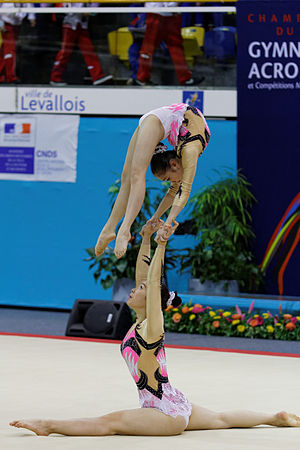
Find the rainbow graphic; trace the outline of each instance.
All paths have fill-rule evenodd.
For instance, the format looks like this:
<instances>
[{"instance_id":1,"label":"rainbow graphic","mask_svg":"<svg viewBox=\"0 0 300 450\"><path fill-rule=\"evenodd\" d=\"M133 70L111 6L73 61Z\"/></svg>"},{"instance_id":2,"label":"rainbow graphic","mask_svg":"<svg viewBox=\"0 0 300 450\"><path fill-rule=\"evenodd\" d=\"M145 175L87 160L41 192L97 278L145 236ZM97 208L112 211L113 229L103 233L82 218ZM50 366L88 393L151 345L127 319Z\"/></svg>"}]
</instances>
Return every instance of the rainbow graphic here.
<instances>
[{"instance_id":1,"label":"rainbow graphic","mask_svg":"<svg viewBox=\"0 0 300 450\"><path fill-rule=\"evenodd\" d=\"M274 270L277 278L279 294L283 296L283 275L289 261L300 239L300 193L298 193L289 206L283 216L276 228L269 242L262 262L260 266L261 270L265 273L274 257L278 255L278 260Z\"/></svg>"}]
</instances>

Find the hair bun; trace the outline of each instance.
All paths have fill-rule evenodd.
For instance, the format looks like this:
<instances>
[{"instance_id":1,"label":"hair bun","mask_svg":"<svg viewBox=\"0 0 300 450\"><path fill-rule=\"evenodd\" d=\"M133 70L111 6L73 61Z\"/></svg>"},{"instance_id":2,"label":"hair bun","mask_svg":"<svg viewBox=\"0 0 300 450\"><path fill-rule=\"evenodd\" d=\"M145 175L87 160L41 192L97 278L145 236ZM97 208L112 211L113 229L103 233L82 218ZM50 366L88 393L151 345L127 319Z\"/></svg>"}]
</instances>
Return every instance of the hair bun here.
<instances>
[{"instance_id":1,"label":"hair bun","mask_svg":"<svg viewBox=\"0 0 300 450\"><path fill-rule=\"evenodd\" d=\"M167 146L165 145L161 142L159 142L156 147L154 153L155 154L163 153L167 151Z\"/></svg>"},{"instance_id":2,"label":"hair bun","mask_svg":"<svg viewBox=\"0 0 300 450\"><path fill-rule=\"evenodd\" d=\"M181 296L180 298L177 294L177 291L175 291L175 296L173 300L172 301L172 305L173 307L177 307L180 306L180 305L182 302Z\"/></svg>"}]
</instances>

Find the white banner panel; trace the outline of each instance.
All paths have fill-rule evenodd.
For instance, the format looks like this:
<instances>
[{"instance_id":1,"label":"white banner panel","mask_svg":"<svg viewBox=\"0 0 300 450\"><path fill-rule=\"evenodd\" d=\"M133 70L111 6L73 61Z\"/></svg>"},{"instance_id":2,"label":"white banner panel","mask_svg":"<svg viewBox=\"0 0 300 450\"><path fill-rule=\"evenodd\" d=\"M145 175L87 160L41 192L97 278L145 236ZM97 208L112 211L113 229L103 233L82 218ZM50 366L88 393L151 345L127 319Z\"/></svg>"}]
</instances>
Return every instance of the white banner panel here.
<instances>
[{"instance_id":1,"label":"white banner panel","mask_svg":"<svg viewBox=\"0 0 300 450\"><path fill-rule=\"evenodd\" d=\"M229 90L204 90L204 113L206 117L222 117L237 118L237 92L234 90L227 89Z\"/></svg>"},{"instance_id":2,"label":"white banner panel","mask_svg":"<svg viewBox=\"0 0 300 450\"><path fill-rule=\"evenodd\" d=\"M79 88L51 88L21 87L17 91L17 111L21 113L45 113L68 114L97 114L104 115L108 114L119 115L141 115L150 110L155 108L159 105L170 104L182 101L182 90L163 90L150 88L145 89L137 88L133 89L127 88L107 88L103 87L99 88L95 87Z\"/></svg>"},{"instance_id":3,"label":"white banner panel","mask_svg":"<svg viewBox=\"0 0 300 450\"><path fill-rule=\"evenodd\" d=\"M78 139L79 116L71 115L60 116L54 115L33 115L10 114L8 115L0 115L0 180L46 181L67 182L76 182L77 145Z\"/></svg>"},{"instance_id":4,"label":"white banner panel","mask_svg":"<svg viewBox=\"0 0 300 450\"><path fill-rule=\"evenodd\" d=\"M16 89L15 87L11 87L1 86L0 89L0 110L1 112L10 113L16 112Z\"/></svg>"},{"instance_id":5,"label":"white banner panel","mask_svg":"<svg viewBox=\"0 0 300 450\"><path fill-rule=\"evenodd\" d=\"M237 118L237 94L235 89L220 90L189 88L188 92L181 88L151 87L142 88L138 87L134 88L123 87L125 88L97 87L90 86L81 88L22 87L14 88L1 87L0 94L0 113L10 112L50 114L111 115L132 115L139 116L150 110L160 106L180 102L187 102L191 105L195 100L195 106L202 105L202 110L207 117Z\"/></svg>"},{"instance_id":6,"label":"white banner panel","mask_svg":"<svg viewBox=\"0 0 300 450\"><path fill-rule=\"evenodd\" d=\"M146 112L157 107L174 103L187 101L187 93L190 93L190 98L202 97L203 113L209 117L231 117L235 118L237 114L236 101L236 91L231 89L225 90L211 90L207 89L199 90L191 88L187 91L181 89L151 88L153 87L141 88L115 88L103 87L99 88L90 86L85 88L53 88L21 87L17 88L17 111L21 113L43 113L93 115L142 115Z\"/></svg>"}]
</instances>

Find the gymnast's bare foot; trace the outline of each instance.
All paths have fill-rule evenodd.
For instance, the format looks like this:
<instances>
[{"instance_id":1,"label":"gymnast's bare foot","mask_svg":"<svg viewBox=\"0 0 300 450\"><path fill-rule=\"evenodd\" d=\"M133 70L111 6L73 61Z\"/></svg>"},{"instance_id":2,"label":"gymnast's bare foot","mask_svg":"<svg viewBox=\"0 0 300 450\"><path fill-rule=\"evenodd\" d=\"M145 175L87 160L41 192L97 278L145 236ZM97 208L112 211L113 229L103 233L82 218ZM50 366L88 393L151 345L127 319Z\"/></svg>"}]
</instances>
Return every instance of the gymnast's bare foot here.
<instances>
[{"instance_id":1,"label":"gymnast's bare foot","mask_svg":"<svg viewBox=\"0 0 300 450\"><path fill-rule=\"evenodd\" d=\"M16 420L18 421L13 421L8 425L19 428L25 428L35 433L40 436L48 436L51 432L50 426L48 421L44 420Z\"/></svg>"},{"instance_id":2,"label":"gymnast's bare foot","mask_svg":"<svg viewBox=\"0 0 300 450\"><path fill-rule=\"evenodd\" d=\"M271 425L279 427L300 427L300 419L297 415L288 413L284 411L277 413L271 421L270 424Z\"/></svg>"},{"instance_id":3,"label":"gymnast's bare foot","mask_svg":"<svg viewBox=\"0 0 300 450\"><path fill-rule=\"evenodd\" d=\"M131 238L131 236L129 232L123 232L119 230L116 240L115 248L114 251L115 255L118 259L122 257L126 252L128 244Z\"/></svg>"},{"instance_id":4,"label":"gymnast's bare foot","mask_svg":"<svg viewBox=\"0 0 300 450\"><path fill-rule=\"evenodd\" d=\"M116 235L114 232L107 232L103 229L98 239L97 243L95 247L95 253L97 257L104 253L105 250L110 242L115 239Z\"/></svg>"}]
</instances>

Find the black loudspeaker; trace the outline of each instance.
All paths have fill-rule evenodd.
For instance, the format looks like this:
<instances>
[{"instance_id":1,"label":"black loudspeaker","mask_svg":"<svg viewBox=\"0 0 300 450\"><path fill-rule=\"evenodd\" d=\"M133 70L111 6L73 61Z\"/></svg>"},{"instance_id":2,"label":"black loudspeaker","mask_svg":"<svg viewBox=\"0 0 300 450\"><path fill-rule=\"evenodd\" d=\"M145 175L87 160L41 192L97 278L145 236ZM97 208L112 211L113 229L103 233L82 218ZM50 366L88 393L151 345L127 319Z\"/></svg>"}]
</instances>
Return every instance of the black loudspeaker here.
<instances>
[{"instance_id":1,"label":"black loudspeaker","mask_svg":"<svg viewBox=\"0 0 300 450\"><path fill-rule=\"evenodd\" d=\"M74 304L68 321L66 332L66 336L86 337L117 340L122 340L133 323L130 309L126 303L114 301L92 300L77 299Z\"/></svg>"}]
</instances>

